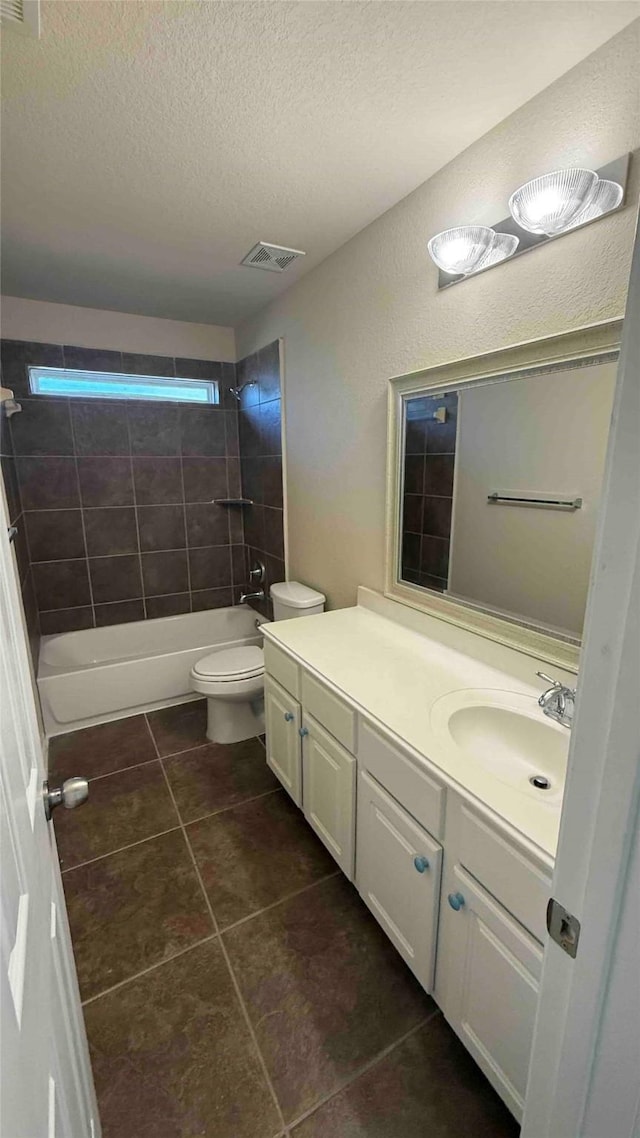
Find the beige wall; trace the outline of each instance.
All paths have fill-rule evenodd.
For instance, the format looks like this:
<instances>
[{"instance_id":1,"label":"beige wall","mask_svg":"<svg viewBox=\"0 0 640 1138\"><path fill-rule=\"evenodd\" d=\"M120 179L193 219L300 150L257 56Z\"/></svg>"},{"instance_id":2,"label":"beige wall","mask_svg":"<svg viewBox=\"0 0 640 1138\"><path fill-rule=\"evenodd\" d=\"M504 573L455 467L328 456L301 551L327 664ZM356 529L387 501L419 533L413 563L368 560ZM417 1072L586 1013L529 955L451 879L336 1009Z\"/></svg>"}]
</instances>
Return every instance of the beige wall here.
<instances>
[{"instance_id":1,"label":"beige wall","mask_svg":"<svg viewBox=\"0 0 640 1138\"><path fill-rule=\"evenodd\" d=\"M357 584L383 589L386 422L386 380L391 376L623 315L635 222L640 162L636 157L629 188L630 208L473 280L438 294L435 270L425 247L430 235L453 224L468 222L494 223L505 216L508 193L530 177L566 164L599 166L640 145L638 70L640 21L635 23L468 149L444 169L350 241L267 308L236 330L239 357L282 335L285 340L285 388L290 575L325 591L332 607L354 604Z\"/></svg>"},{"instance_id":2,"label":"beige wall","mask_svg":"<svg viewBox=\"0 0 640 1138\"><path fill-rule=\"evenodd\" d=\"M459 393L454 506L449 574L449 592L581 637L615 384L616 364L606 364L560 371L551 374L472 388ZM527 494L560 494L583 498L583 506L574 512L492 504L486 498L493 491Z\"/></svg>"},{"instance_id":3,"label":"beige wall","mask_svg":"<svg viewBox=\"0 0 640 1138\"><path fill-rule=\"evenodd\" d=\"M235 362L235 341L233 328L135 315L111 311L3 296L1 302L1 334L6 339L25 340L175 357L207 359L228 362Z\"/></svg>"}]
</instances>

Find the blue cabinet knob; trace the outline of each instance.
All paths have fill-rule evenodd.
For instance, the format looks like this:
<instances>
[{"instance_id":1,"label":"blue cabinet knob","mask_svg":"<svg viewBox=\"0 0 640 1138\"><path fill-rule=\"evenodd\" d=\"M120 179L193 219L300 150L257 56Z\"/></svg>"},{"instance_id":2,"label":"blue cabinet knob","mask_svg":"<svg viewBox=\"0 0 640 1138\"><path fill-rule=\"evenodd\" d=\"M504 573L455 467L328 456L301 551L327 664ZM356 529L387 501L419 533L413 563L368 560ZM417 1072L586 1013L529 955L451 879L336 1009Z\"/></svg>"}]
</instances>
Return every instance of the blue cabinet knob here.
<instances>
[{"instance_id":1,"label":"blue cabinet knob","mask_svg":"<svg viewBox=\"0 0 640 1138\"><path fill-rule=\"evenodd\" d=\"M303 738L309 734L309 731L307 727L301 727L299 730L299 734L301 738Z\"/></svg>"},{"instance_id":2,"label":"blue cabinet knob","mask_svg":"<svg viewBox=\"0 0 640 1138\"><path fill-rule=\"evenodd\" d=\"M423 856L416 856L414 859L414 865L416 870L420 873L426 872L429 868L429 862L427 858Z\"/></svg>"},{"instance_id":3,"label":"blue cabinet knob","mask_svg":"<svg viewBox=\"0 0 640 1138\"><path fill-rule=\"evenodd\" d=\"M293 720L295 715L291 712L286 712L285 711L284 716L285 721L289 722Z\"/></svg>"},{"instance_id":4,"label":"blue cabinet knob","mask_svg":"<svg viewBox=\"0 0 640 1138\"><path fill-rule=\"evenodd\" d=\"M459 892L448 894L448 900L449 904L453 910L458 911L465 905L465 897Z\"/></svg>"}]
</instances>

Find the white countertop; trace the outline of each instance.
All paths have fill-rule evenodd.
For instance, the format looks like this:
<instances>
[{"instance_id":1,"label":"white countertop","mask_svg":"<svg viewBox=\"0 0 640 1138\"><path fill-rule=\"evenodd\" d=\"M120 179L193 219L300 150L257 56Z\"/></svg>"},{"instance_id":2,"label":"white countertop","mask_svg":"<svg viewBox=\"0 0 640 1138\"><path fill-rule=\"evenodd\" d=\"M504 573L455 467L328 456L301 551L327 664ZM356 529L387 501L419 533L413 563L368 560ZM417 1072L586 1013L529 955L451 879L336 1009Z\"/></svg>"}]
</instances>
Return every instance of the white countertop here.
<instances>
[{"instance_id":1,"label":"white countertop","mask_svg":"<svg viewBox=\"0 0 640 1138\"><path fill-rule=\"evenodd\" d=\"M488 773L483 767L468 758L453 742L449 746L431 726L431 708L437 699L450 692L473 688L514 692L537 699L542 687L534 674L542 664L515 650L493 643L361 588L358 606L313 616L263 625L261 631L326 681L415 752L417 758L425 760L448 782L492 811L548 861L556 852L561 804L539 801L529 791L522 792ZM407 622L421 629L406 627ZM425 635L425 627L434 635Z\"/></svg>"}]
</instances>

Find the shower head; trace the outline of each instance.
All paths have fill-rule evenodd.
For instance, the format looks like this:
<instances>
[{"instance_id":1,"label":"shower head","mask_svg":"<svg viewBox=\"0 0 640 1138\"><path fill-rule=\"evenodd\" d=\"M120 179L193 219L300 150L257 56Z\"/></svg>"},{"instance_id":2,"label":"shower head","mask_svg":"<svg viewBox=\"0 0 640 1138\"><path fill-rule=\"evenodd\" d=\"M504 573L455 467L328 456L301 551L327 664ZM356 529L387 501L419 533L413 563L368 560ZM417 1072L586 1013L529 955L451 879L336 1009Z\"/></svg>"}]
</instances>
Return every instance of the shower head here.
<instances>
[{"instance_id":1,"label":"shower head","mask_svg":"<svg viewBox=\"0 0 640 1138\"><path fill-rule=\"evenodd\" d=\"M239 403L241 396L242 392L248 387L255 386L257 381L249 381L237 387L230 387L229 390L230 392L236 399Z\"/></svg>"}]
</instances>

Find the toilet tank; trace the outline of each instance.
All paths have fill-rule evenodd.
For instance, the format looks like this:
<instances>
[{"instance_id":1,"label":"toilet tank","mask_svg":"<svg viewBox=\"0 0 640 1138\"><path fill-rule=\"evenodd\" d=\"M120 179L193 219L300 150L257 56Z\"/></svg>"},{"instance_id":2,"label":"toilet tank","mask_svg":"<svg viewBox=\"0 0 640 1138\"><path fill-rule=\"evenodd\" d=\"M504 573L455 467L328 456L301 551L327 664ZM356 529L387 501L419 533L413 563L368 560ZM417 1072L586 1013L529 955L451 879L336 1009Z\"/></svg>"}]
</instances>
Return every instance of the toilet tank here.
<instances>
[{"instance_id":1,"label":"toilet tank","mask_svg":"<svg viewBox=\"0 0 640 1138\"><path fill-rule=\"evenodd\" d=\"M298 582L291 581L287 582L274 583L271 587L270 592L274 610L274 620L276 621L318 614L323 612L326 598L323 594Z\"/></svg>"}]
</instances>

